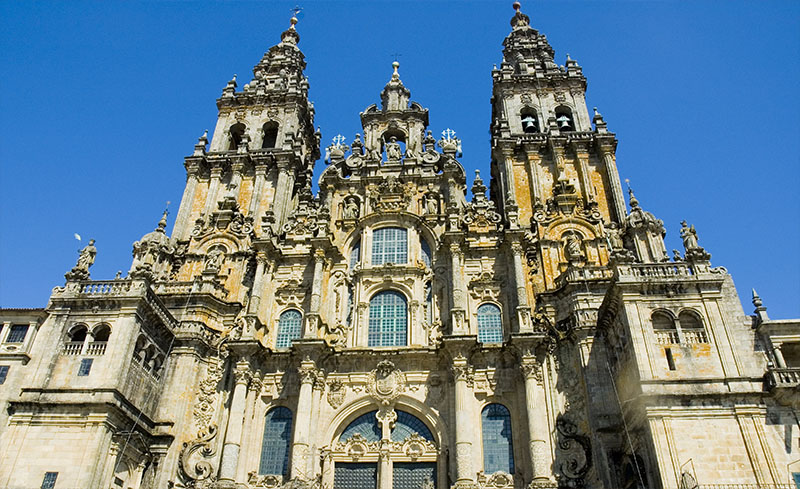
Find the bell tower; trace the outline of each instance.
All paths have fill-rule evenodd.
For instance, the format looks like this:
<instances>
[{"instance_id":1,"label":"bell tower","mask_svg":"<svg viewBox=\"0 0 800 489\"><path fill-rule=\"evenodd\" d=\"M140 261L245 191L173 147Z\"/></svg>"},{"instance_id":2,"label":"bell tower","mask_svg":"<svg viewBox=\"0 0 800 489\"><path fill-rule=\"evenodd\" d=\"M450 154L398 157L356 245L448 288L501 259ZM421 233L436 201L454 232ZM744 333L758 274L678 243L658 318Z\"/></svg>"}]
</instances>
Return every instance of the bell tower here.
<instances>
[{"instance_id":1,"label":"bell tower","mask_svg":"<svg viewBox=\"0 0 800 489\"><path fill-rule=\"evenodd\" d=\"M518 1L511 22L512 31L503 42L503 62L493 72L492 120L490 127L492 146L492 177L491 192L509 229L525 229L528 260L536 291L555 289L555 280L570 268L608 265L611 253L607 241L608 227L622 231L626 209L615 160L616 136L610 133L600 113L596 111L590 117L585 98L587 82L578 63L568 55L564 65L559 67L554 60L554 51L543 34L531 27L529 17L521 12Z\"/></svg>"}]
</instances>

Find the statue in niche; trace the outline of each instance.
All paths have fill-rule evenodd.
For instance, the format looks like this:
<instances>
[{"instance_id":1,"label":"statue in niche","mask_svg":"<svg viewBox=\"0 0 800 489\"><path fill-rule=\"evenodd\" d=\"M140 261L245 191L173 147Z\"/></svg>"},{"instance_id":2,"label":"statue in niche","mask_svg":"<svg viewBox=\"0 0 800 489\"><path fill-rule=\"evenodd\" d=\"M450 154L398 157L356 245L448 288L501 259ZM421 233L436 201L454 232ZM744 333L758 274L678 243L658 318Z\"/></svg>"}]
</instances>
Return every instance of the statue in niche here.
<instances>
[{"instance_id":1,"label":"statue in niche","mask_svg":"<svg viewBox=\"0 0 800 489\"><path fill-rule=\"evenodd\" d=\"M580 240L578 238L575 234L570 234L566 236L565 251L565 256L568 262L579 262L585 259L581 246Z\"/></svg>"},{"instance_id":2,"label":"statue in niche","mask_svg":"<svg viewBox=\"0 0 800 489\"><path fill-rule=\"evenodd\" d=\"M691 250L699 248L698 240L696 231L693 225L688 227L686 220L681 221L681 226L680 235L683 241L683 246L687 252Z\"/></svg>"},{"instance_id":3,"label":"statue in niche","mask_svg":"<svg viewBox=\"0 0 800 489\"><path fill-rule=\"evenodd\" d=\"M438 196L433 192L425 194L425 214L429 214L434 215L438 214Z\"/></svg>"},{"instance_id":4,"label":"statue in niche","mask_svg":"<svg viewBox=\"0 0 800 489\"><path fill-rule=\"evenodd\" d=\"M216 271L220 270L224 253L224 251L219 247L213 247L208 253L205 263L205 270Z\"/></svg>"},{"instance_id":5,"label":"statue in niche","mask_svg":"<svg viewBox=\"0 0 800 489\"><path fill-rule=\"evenodd\" d=\"M95 261L97 251L94 245L95 241L94 239L90 239L88 245L79 251L79 257L75 266L74 271L79 271L86 272L88 275L89 268Z\"/></svg>"},{"instance_id":6,"label":"statue in niche","mask_svg":"<svg viewBox=\"0 0 800 489\"><path fill-rule=\"evenodd\" d=\"M345 199L343 210L343 219L353 220L358 219L359 215L359 211L358 200L354 196L350 196Z\"/></svg>"},{"instance_id":7,"label":"statue in niche","mask_svg":"<svg viewBox=\"0 0 800 489\"><path fill-rule=\"evenodd\" d=\"M395 136L392 136L388 142L386 142L386 150L387 160L394 161L399 161L402 157L402 150Z\"/></svg>"}]
</instances>

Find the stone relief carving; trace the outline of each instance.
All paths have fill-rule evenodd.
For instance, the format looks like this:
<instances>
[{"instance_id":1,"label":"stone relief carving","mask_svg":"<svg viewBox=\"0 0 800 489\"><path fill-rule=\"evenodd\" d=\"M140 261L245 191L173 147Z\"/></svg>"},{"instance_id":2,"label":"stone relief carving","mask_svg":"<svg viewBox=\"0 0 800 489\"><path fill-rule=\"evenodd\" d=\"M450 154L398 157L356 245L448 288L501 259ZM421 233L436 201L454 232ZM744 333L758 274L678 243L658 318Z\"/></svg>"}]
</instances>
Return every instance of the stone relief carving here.
<instances>
[{"instance_id":1,"label":"stone relief carving","mask_svg":"<svg viewBox=\"0 0 800 489\"><path fill-rule=\"evenodd\" d=\"M212 442L217 434L217 429L216 425L211 425L200 430L196 438L183 443L183 447L179 457L179 474L188 488L201 488L205 487L214 480L213 474L214 468L210 461L216 454L216 450Z\"/></svg>"},{"instance_id":2,"label":"stone relief carving","mask_svg":"<svg viewBox=\"0 0 800 489\"><path fill-rule=\"evenodd\" d=\"M333 379L328 382L327 400L330 406L334 409L338 409L343 403L346 395L347 387L340 379Z\"/></svg>"},{"instance_id":3,"label":"stone relief carving","mask_svg":"<svg viewBox=\"0 0 800 489\"><path fill-rule=\"evenodd\" d=\"M405 376L391 361L383 360L368 374L367 387L367 393L382 405L387 406L401 395L404 391L406 387L406 381Z\"/></svg>"}]
</instances>

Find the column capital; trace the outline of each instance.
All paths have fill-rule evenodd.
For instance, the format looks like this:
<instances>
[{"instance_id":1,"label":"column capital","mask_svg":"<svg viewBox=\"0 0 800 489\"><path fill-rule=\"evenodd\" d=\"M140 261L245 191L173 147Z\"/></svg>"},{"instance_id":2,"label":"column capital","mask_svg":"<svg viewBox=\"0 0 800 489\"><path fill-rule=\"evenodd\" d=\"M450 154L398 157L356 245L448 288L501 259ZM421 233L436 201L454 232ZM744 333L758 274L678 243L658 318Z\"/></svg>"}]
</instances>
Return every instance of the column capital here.
<instances>
[{"instance_id":1,"label":"column capital","mask_svg":"<svg viewBox=\"0 0 800 489\"><path fill-rule=\"evenodd\" d=\"M308 384L313 386L314 384L318 383L321 376L321 371L317 369L314 363L310 361L304 361L298 369L298 373L300 377L301 384Z\"/></svg>"},{"instance_id":2,"label":"column capital","mask_svg":"<svg viewBox=\"0 0 800 489\"><path fill-rule=\"evenodd\" d=\"M239 361L236 365L233 372L236 384L241 384L246 385L251 381L252 375L248 363L243 361Z\"/></svg>"},{"instance_id":3,"label":"column capital","mask_svg":"<svg viewBox=\"0 0 800 489\"><path fill-rule=\"evenodd\" d=\"M543 372L541 363L536 357L524 357L520 365L520 368L526 380L535 380L538 384L542 384L543 380Z\"/></svg>"}]
</instances>

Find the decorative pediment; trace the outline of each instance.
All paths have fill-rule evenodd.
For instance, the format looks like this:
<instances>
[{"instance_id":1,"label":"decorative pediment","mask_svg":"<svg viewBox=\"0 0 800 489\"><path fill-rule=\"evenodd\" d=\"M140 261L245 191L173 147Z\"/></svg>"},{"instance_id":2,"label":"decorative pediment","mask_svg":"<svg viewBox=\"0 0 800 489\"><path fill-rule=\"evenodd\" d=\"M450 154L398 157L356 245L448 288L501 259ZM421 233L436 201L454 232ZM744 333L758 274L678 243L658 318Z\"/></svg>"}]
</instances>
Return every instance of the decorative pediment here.
<instances>
[{"instance_id":1,"label":"decorative pediment","mask_svg":"<svg viewBox=\"0 0 800 489\"><path fill-rule=\"evenodd\" d=\"M413 183L402 184L397 177L390 175L383 182L378 185L368 185L367 192L374 210L383 212L400 211L406 211L413 195L414 191L414 187Z\"/></svg>"},{"instance_id":2,"label":"decorative pediment","mask_svg":"<svg viewBox=\"0 0 800 489\"><path fill-rule=\"evenodd\" d=\"M495 279L494 275L488 271L483 271L469 282L469 287L470 295L476 300L497 300L503 285L503 281Z\"/></svg>"}]
</instances>

